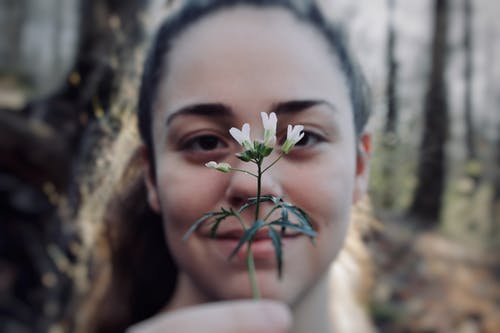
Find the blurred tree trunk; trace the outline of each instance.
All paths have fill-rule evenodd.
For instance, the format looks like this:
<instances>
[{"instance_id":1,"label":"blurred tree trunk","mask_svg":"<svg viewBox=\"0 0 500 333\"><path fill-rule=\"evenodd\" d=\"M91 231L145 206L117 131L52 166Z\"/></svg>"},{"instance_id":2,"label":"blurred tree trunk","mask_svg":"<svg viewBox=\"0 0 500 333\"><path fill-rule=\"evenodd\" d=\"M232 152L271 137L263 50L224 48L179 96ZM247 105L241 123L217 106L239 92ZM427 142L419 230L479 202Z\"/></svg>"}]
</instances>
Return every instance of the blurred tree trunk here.
<instances>
[{"instance_id":1,"label":"blurred tree trunk","mask_svg":"<svg viewBox=\"0 0 500 333\"><path fill-rule=\"evenodd\" d=\"M0 1L0 28L2 32L2 38L0 38L0 72L3 73L13 74L20 71L18 60L20 56L21 27L25 17L25 1L16 1L12 0L8 1Z\"/></svg>"},{"instance_id":2,"label":"blurred tree trunk","mask_svg":"<svg viewBox=\"0 0 500 333\"><path fill-rule=\"evenodd\" d=\"M31 101L21 110L0 110L0 295L0 332L47 332L56 320L62 316L71 293L71 273L68 264L75 255L73 246L77 240L67 227L69 223L60 216L57 211L68 199L68 195L72 192L73 209L78 206L78 188L72 181L80 172L79 165L91 163L91 152L102 132L102 116L108 112L119 84L130 75L125 60L131 56L142 38L142 26L139 18L148 0L125 1L115 0L81 0L80 41L73 69L59 89L47 97Z\"/></svg>"},{"instance_id":3,"label":"blurred tree trunk","mask_svg":"<svg viewBox=\"0 0 500 333\"><path fill-rule=\"evenodd\" d=\"M491 205L492 211L491 210L492 222L492 226L491 231L492 242L495 246L500 247L500 122L498 122L497 136L496 143L495 147L496 147L495 157L493 171L493 193ZM500 95L498 99L500 103Z\"/></svg>"},{"instance_id":4,"label":"blurred tree trunk","mask_svg":"<svg viewBox=\"0 0 500 333\"><path fill-rule=\"evenodd\" d=\"M472 181L474 185L473 191L475 191L479 183L481 175L481 171L479 165L477 150L475 142L476 138L473 115L473 80L474 76L473 65L473 55L474 51L473 38L473 24L474 8L471 0L464 0L463 5L463 9L464 29L463 33L464 63L464 113L465 135L466 163L466 174Z\"/></svg>"},{"instance_id":5,"label":"blurred tree trunk","mask_svg":"<svg viewBox=\"0 0 500 333\"><path fill-rule=\"evenodd\" d=\"M384 159L384 164L382 170L383 183L385 184L382 196L381 204L385 207L391 208L393 205L397 194L395 190L396 182L394 175L395 168L397 164L395 160L395 149L399 140L397 131L398 113L397 88L397 73L396 46L396 33L394 23L395 0L387 0L387 4L389 13L389 20L387 30L387 47L386 51L387 77L386 97L387 103L387 110L383 138L384 155L388 155Z\"/></svg>"},{"instance_id":6,"label":"blurred tree trunk","mask_svg":"<svg viewBox=\"0 0 500 333\"><path fill-rule=\"evenodd\" d=\"M86 130L110 108L111 100L116 91L117 77L125 73L124 62L141 38L141 27L139 23L139 16L147 0L122 1L114 0L86 0L81 2L80 41L74 67L68 74L68 78L56 92L42 99L31 101L19 112L8 112L4 110L0 114L0 127L9 131L8 135L0 130L0 165L28 182L40 187L42 183L32 179L43 179L43 183L51 182L59 192L66 190L72 175L71 162L82 153L80 148ZM51 144L35 144L39 142L47 143L49 139L58 142L58 159L63 162L57 164L51 151L55 149ZM30 126L37 131L27 130L26 125ZM38 149L24 149L31 146Z\"/></svg>"},{"instance_id":7,"label":"blurred tree trunk","mask_svg":"<svg viewBox=\"0 0 500 333\"><path fill-rule=\"evenodd\" d=\"M445 79L447 44L448 18L448 0L434 0L434 25L432 49L431 71L424 106L424 121L422 142L420 148L418 170L418 183L414 195L413 201L409 211L411 215L422 220L422 225L430 227L438 223L442 205L442 199L445 185L446 167L445 145L447 140L449 121L447 99L447 92Z\"/></svg>"},{"instance_id":8,"label":"blurred tree trunk","mask_svg":"<svg viewBox=\"0 0 500 333\"><path fill-rule=\"evenodd\" d=\"M398 116L397 93L397 64L395 51L396 47L396 33L394 23L395 0L388 0L389 20L388 28L387 55L388 78L387 79L387 113L385 127L385 135L397 135L397 122Z\"/></svg>"},{"instance_id":9,"label":"blurred tree trunk","mask_svg":"<svg viewBox=\"0 0 500 333\"><path fill-rule=\"evenodd\" d=\"M472 32L473 6L471 0L464 0L463 6L464 22L464 39L463 43L465 60L464 77L464 82L465 86L464 93L464 116L466 132L465 133L465 141L468 161L473 161L477 159L477 154L474 141L475 139L474 126L472 114L473 109L472 102L472 91L473 69L473 47Z\"/></svg>"}]
</instances>

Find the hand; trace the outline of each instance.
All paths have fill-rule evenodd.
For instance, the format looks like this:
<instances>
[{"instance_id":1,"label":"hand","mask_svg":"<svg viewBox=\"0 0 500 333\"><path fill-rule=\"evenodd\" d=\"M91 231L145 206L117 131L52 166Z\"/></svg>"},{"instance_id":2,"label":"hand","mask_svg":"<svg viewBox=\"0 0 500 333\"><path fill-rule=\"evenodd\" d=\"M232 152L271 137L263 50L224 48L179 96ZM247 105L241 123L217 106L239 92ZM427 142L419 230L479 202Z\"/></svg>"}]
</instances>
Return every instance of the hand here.
<instances>
[{"instance_id":1,"label":"hand","mask_svg":"<svg viewBox=\"0 0 500 333\"><path fill-rule=\"evenodd\" d=\"M235 301L214 303L191 307L175 311L160 314L147 320L130 327L126 333L197 333L201 332L208 333L287 333L290 327L292 319L289 309L281 303L270 301Z\"/></svg>"}]
</instances>

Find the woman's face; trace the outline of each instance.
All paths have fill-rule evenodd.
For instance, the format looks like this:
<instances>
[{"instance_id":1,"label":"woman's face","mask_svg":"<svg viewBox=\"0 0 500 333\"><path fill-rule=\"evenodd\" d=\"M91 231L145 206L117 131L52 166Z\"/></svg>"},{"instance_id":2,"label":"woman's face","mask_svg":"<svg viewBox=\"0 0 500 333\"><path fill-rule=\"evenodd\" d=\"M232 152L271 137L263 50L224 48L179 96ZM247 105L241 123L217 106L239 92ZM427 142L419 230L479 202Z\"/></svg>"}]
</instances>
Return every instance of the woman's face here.
<instances>
[{"instance_id":1,"label":"woman's face","mask_svg":"<svg viewBox=\"0 0 500 333\"><path fill-rule=\"evenodd\" d=\"M204 167L205 163L211 160L230 163L233 167L255 171L255 165L242 162L234 156L242 149L231 137L228 130L246 123L251 125L253 138L262 138L261 112L278 111L278 142L284 138L288 123L305 125L305 138L262 177L262 193L281 197L306 211L317 233L315 245L305 236L287 235L283 240L283 278L278 280L274 250L270 239L260 239L253 244L259 286L264 297L278 299L293 304L320 278L342 247L348 224L350 208L364 182L365 160L357 157L352 111L344 75L321 36L315 30L281 9L253 9L245 7L223 11L208 17L186 30L175 42L168 57L168 70L159 88L153 116L153 136L156 174L147 179L149 199L152 208L162 214L167 242L180 270L178 292L195 303L215 300L245 298L251 295L244 250L228 262L228 257L242 229L236 221L228 220L221 224L217 238L210 238L207 227L203 227L183 242L182 237L191 225L205 213L231 207L238 209L245 200L256 195L256 179L243 173L223 173ZM248 209L243 216L246 225L252 224L255 212ZM264 205L261 211L263 216L271 207Z\"/></svg>"}]
</instances>

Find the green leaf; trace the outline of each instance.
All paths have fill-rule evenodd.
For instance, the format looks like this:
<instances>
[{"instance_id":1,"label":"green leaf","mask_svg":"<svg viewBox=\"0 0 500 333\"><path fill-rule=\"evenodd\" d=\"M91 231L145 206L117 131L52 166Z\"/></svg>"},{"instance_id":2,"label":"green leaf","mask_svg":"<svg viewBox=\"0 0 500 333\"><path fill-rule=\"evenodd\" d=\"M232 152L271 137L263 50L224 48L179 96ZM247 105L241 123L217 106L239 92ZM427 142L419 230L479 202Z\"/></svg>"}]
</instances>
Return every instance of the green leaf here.
<instances>
[{"instance_id":1,"label":"green leaf","mask_svg":"<svg viewBox=\"0 0 500 333\"><path fill-rule=\"evenodd\" d=\"M224 215L224 213L222 212L210 212L205 214L201 217L201 218L194 222L193 224L184 235L182 239L184 241L186 241L189 236L196 230L197 230L200 225L208 219L212 217L220 215Z\"/></svg>"},{"instance_id":2,"label":"green leaf","mask_svg":"<svg viewBox=\"0 0 500 333\"><path fill-rule=\"evenodd\" d=\"M267 197L272 201L275 206L280 204L280 203L284 202L282 198L280 197L268 196L264 196Z\"/></svg>"},{"instance_id":3,"label":"green leaf","mask_svg":"<svg viewBox=\"0 0 500 333\"><path fill-rule=\"evenodd\" d=\"M246 154L250 160L254 161L254 162L258 159L258 155L256 151L254 150L247 150L243 153Z\"/></svg>"},{"instance_id":4,"label":"green leaf","mask_svg":"<svg viewBox=\"0 0 500 333\"><path fill-rule=\"evenodd\" d=\"M269 223L269 225L273 225L278 226L292 230L300 232L310 237L316 237L316 232L310 228L309 227L305 227L301 225L294 224L287 221L283 221L280 219Z\"/></svg>"},{"instance_id":5,"label":"green leaf","mask_svg":"<svg viewBox=\"0 0 500 333\"><path fill-rule=\"evenodd\" d=\"M300 208L297 207L292 205L289 205L289 208L293 215L294 215L297 217L298 221L301 225L310 229L312 229L312 224L310 223L308 215Z\"/></svg>"},{"instance_id":6,"label":"green leaf","mask_svg":"<svg viewBox=\"0 0 500 333\"><path fill-rule=\"evenodd\" d=\"M257 199L255 198L249 198L246 203L239 208L238 213L240 213L244 211L246 209L257 204Z\"/></svg>"},{"instance_id":7,"label":"green leaf","mask_svg":"<svg viewBox=\"0 0 500 333\"><path fill-rule=\"evenodd\" d=\"M268 156L272 153L273 149L273 147L265 147L262 151L262 153L263 157L267 157Z\"/></svg>"},{"instance_id":8,"label":"green leaf","mask_svg":"<svg viewBox=\"0 0 500 333\"><path fill-rule=\"evenodd\" d=\"M251 197L247 199L247 203L246 203L239 208L237 212L238 214L242 212L246 209L257 204L257 197ZM266 202L270 201L273 202L273 197L269 196L261 196L259 202Z\"/></svg>"},{"instance_id":9,"label":"green leaf","mask_svg":"<svg viewBox=\"0 0 500 333\"><path fill-rule=\"evenodd\" d=\"M275 198L276 199L280 200L279 199L269 195L262 195L260 198L260 202L264 202L268 201L270 202L274 202ZM252 197L248 198L248 201L256 201L257 199L257 197Z\"/></svg>"},{"instance_id":10,"label":"green leaf","mask_svg":"<svg viewBox=\"0 0 500 333\"><path fill-rule=\"evenodd\" d=\"M246 151L242 153L238 153L237 152L236 157L239 159L245 162L249 162L251 159L251 157L247 153Z\"/></svg>"},{"instance_id":11,"label":"green leaf","mask_svg":"<svg viewBox=\"0 0 500 333\"><path fill-rule=\"evenodd\" d=\"M253 238L255 234L261 227L265 226L264 222L260 220L257 220L250 228L246 230L240 239L238 243L229 256L228 260L231 260L234 255L238 252L242 245Z\"/></svg>"},{"instance_id":12,"label":"green leaf","mask_svg":"<svg viewBox=\"0 0 500 333\"><path fill-rule=\"evenodd\" d=\"M265 147L263 143L258 141L254 141L254 149L259 155L263 152L262 151Z\"/></svg>"},{"instance_id":13,"label":"green leaf","mask_svg":"<svg viewBox=\"0 0 500 333\"><path fill-rule=\"evenodd\" d=\"M271 226L268 228L270 237L272 241L272 243L275 249L278 268L278 278L281 279L282 275L282 254L281 239L280 234Z\"/></svg>"},{"instance_id":14,"label":"green leaf","mask_svg":"<svg viewBox=\"0 0 500 333\"><path fill-rule=\"evenodd\" d=\"M225 215L227 216L224 216L217 218L215 222L211 228L211 230L210 237L213 238L216 236L216 233L221 222L225 220L230 215Z\"/></svg>"},{"instance_id":15,"label":"green leaf","mask_svg":"<svg viewBox=\"0 0 500 333\"><path fill-rule=\"evenodd\" d=\"M281 218L283 221L287 221L289 220L288 217L288 210L286 206L281 206Z\"/></svg>"}]
</instances>

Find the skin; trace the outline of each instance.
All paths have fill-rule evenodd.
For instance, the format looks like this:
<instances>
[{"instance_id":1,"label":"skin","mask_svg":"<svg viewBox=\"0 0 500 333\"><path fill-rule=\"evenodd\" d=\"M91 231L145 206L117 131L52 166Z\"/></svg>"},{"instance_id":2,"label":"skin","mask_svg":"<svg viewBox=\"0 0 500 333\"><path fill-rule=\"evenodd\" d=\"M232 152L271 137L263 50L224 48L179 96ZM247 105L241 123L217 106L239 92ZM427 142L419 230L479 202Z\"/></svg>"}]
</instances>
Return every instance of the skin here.
<instances>
[{"instance_id":1,"label":"skin","mask_svg":"<svg viewBox=\"0 0 500 333\"><path fill-rule=\"evenodd\" d=\"M169 313L169 315L160 315L143 322L132 327L127 330L128 333L156 333L164 332L168 328L169 332L195 333L204 332L231 333L286 333L291 325L291 315L287 308L282 304L276 302L268 301L252 302L254 301L232 301L186 308Z\"/></svg>"},{"instance_id":2,"label":"skin","mask_svg":"<svg viewBox=\"0 0 500 333\"><path fill-rule=\"evenodd\" d=\"M278 111L278 142L283 142L288 124L303 124L306 135L303 141L263 176L262 193L281 197L308 212L317 235L314 247L306 236L287 237L284 241L283 279L277 280L275 257L268 239L258 243L261 251L256 254L257 278L263 297L283 302L290 306L302 329L328 331L325 273L342 247L348 225L351 206L365 190L370 141L367 133L357 139L354 131L352 111L344 75L321 35L280 8L262 10L243 7L224 11L208 17L191 27L177 38L168 60L168 74L160 85L153 117L153 136L156 174L152 174L152 166L146 180L149 204L163 216L166 241L180 269L178 287L166 310L175 310L214 301L249 298L251 294L244 253L227 262L227 242L209 238L207 228L202 228L185 242L181 239L191 224L207 212L231 207L238 209L247 198L256 195L256 183L254 177L234 172L226 174L206 168L203 164L211 160L230 163L233 167L255 172L253 164L240 162L234 155L242 149L228 132L230 127L241 128L242 123L250 123L253 138L262 138L261 112ZM237 225L236 220L222 223L219 233L232 232ZM247 210L243 217L246 226L253 222L253 211ZM223 307L218 313L225 317L227 309ZM262 216L271 207L263 205ZM268 159L277 158L277 152Z\"/></svg>"}]
</instances>

